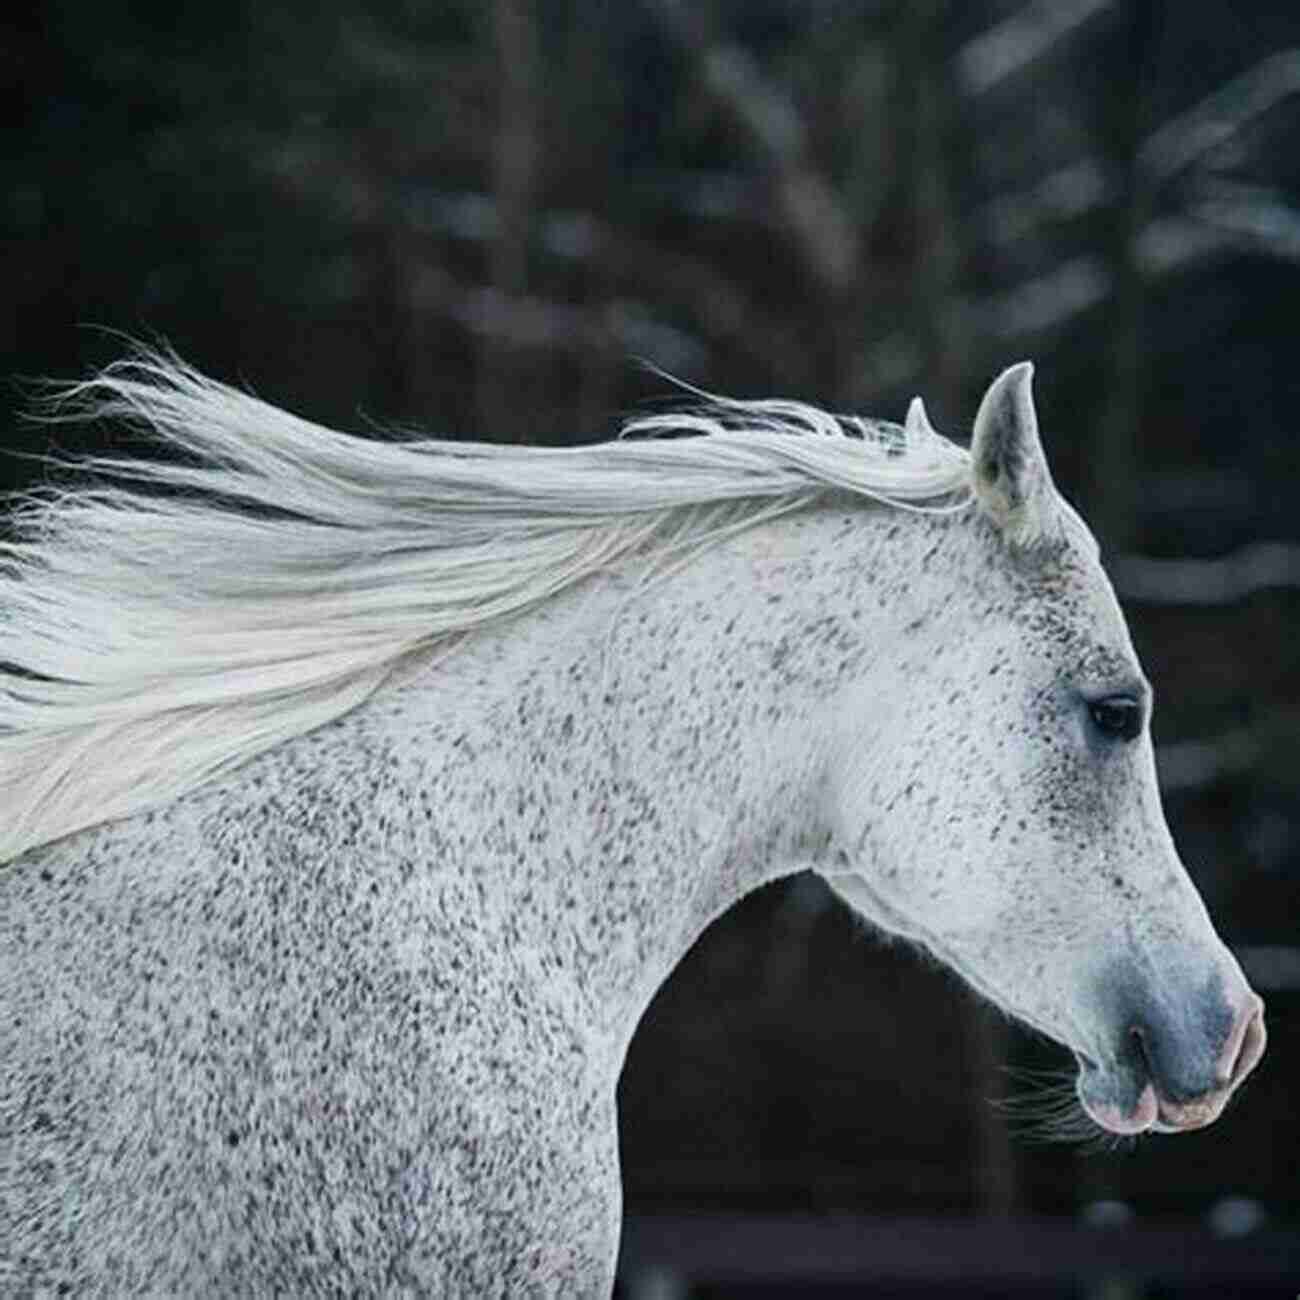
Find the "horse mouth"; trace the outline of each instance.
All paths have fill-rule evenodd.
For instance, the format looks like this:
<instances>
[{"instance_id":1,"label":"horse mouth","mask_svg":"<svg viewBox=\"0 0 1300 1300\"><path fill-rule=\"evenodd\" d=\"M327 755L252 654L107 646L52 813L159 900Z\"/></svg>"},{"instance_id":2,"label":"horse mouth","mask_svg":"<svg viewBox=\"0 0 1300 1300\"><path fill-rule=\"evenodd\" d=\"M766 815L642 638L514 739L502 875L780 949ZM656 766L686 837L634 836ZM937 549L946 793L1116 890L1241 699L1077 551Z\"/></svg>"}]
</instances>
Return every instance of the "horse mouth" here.
<instances>
[{"instance_id":1,"label":"horse mouth","mask_svg":"<svg viewBox=\"0 0 1300 1300\"><path fill-rule=\"evenodd\" d=\"M1214 1075L1199 1092L1172 1097L1162 1086L1141 1030L1131 1030L1128 1047L1121 1060L1104 1068L1086 1054L1075 1052L1079 1067L1077 1093L1084 1112L1106 1132L1129 1137L1146 1132L1177 1133L1201 1129L1217 1120L1239 1084L1249 1075L1263 1055L1267 1039L1262 1005L1256 997L1254 1013L1240 1018L1221 1049Z\"/></svg>"},{"instance_id":2,"label":"horse mouth","mask_svg":"<svg viewBox=\"0 0 1300 1300\"><path fill-rule=\"evenodd\" d=\"M1208 1125L1218 1118L1227 1102L1231 1090L1225 1087L1189 1102L1175 1103L1161 1097L1152 1083L1148 1081L1140 1090L1130 1106L1125 1107L1115 1102L1094 1101L1081 1091L1080 1101L1086 1114L1105 1131L1120 1136L1136 1136L1147 1132L1174 1133L1191 1131Z\"/></svg>"}]
</instances>

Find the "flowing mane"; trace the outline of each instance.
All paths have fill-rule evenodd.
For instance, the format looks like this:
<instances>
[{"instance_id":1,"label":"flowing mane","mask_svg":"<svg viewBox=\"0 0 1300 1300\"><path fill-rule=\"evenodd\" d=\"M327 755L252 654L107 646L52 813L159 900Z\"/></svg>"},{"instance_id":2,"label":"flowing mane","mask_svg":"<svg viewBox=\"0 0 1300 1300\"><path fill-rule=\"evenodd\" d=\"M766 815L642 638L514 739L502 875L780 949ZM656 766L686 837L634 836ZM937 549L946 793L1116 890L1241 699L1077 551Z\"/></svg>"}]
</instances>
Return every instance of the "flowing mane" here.
<instances>
[{"instance_id":1,"label":"flowing mane","mask_svg":"<svg viewBox=\"0 0 1300 1300\"><path fill-rule=\"evenodd\" d=\"M84 483L45 488L19 499L0 561L0 862L73 831L163 804L274 746L344 714L367 698L402 663L465 632L504 620L633 555L669 558L836 492L924 511L963 509L970 499L970 455L917 421L900 424L834 415L791 401L736 401L708 396L692 411L632 420L616 441L562 450L433 440L380 441L345 435L306 421L202 375L168 354L143 352L53 396L46 413L54 421L117 420L146 431L169 450L168 459L86 458Z\"/></svg>"}]
</instances>

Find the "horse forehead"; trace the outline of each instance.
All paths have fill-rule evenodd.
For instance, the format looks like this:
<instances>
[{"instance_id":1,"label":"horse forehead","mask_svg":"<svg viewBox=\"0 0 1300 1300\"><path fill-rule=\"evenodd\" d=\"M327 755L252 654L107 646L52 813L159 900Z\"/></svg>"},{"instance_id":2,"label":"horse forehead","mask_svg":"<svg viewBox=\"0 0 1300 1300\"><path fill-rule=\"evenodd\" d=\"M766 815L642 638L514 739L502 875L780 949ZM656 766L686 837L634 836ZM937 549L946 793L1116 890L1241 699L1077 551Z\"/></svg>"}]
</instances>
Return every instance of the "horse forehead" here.
<instances>
[{"instance_id":1,"label":"horse forehead","mask_svg":"<svg viewBox=\"0 0 1300 1300\"><path fill-rule=\"evenodd\" d=\"M1068 546L1039 565L1023 568L1012 574L1011 617L1033 651L1046 654L1067 669L1089 679L1112 680L1138 671L1138 662L1122 612L1098 559L1082 547Z\"/></svg>"}]
</instances>

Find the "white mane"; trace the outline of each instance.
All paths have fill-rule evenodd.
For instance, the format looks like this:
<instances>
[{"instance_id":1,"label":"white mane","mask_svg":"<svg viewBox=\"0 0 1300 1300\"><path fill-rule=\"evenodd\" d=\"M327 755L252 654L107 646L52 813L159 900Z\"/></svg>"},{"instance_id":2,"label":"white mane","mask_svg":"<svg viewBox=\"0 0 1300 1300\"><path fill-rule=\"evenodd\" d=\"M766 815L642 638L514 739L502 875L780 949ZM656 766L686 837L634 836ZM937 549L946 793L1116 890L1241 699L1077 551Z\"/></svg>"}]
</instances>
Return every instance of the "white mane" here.
<instances>
[{"instance_id":1,"label":"white mane","mask_svg":"<svg viewBox=\"0 0 1300 1300\"><path fill-rule=\"evenodd\" d=\"M48 409L53 420L116 419L150 431L173 453L167 461L93 457L79 464L94 477L70 489L47 487L18 501L10 541L0 541L0 861L84 827L161 805L271 747L347 713L415 654L463 633L510 617L635 553L663 557L837 492L928 511L963 508L969 500L969 455L920 423L904 426L829 414L795 402L708 399L694 412L635 419L617 442L559 450L441 441L367 441L312 424L202 375L170 356L145 352L55 396Z\"/></svg>"}]
</instances>

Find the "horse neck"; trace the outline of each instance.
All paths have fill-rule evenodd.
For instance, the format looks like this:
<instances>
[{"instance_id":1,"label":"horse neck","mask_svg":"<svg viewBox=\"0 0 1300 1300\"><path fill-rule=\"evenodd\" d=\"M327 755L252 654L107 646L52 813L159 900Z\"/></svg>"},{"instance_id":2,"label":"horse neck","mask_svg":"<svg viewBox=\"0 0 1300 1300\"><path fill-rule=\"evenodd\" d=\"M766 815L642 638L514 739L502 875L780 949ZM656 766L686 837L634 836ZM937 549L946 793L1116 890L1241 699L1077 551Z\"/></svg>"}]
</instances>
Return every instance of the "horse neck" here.
<instances>
[{"instance_id":1,"label":"horse neck","mask_svg":"<svg viewBox=\"0 0 1300 1300\"><path fill-rule=\"evenodd\" d=\"M752 528L667 576L631 574L582 588L467 648L401 689L415 705L411 717L436 716L443 734L458 733L476 757L471 808L464 781L436 797L448 822L479 827L463 865L496 892L496 907L509 918L512 950L546 954L547 979L564 982L620 1054L650 998L709 922L764 881L821 863L830 843L819 801L828 720L841 684L863 681L927 596L915 573L925 539L943 526L889 509L818 509Z\"/></svg>"}]
</instances>

